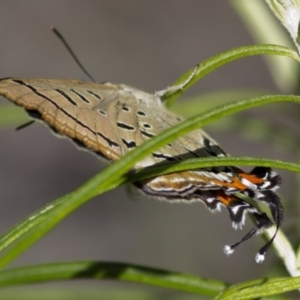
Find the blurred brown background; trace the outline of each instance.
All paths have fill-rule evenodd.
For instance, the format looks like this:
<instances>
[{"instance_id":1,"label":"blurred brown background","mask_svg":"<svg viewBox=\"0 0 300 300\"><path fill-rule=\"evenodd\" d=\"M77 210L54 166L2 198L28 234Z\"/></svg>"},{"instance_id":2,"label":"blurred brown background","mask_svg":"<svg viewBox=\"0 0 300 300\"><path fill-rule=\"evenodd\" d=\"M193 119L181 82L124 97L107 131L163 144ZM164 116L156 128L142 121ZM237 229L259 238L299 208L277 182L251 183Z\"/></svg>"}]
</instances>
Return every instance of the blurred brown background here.
<instances>
[{"instance_id":1,"label":"blurred brown background","mask_svg":"<svg viewBox=\"0 0 300 300\"><path fill-rule=\"evenodd\" d=\"M65 78L86 79L62 44L49 29L49 25L55 25L64 35L85 66L99 82L125 83L150 92L164 88L197 63L217 53L236 47L253 43L245 27L227 1L172 0L142 0L60 1L56 0L2 1L0 3L0 77ZM200 204L184 205L166 203L143 197L134 192L132 196L124 187L96 198L73 214L17 261L17 265L65 260L77 260L90 259L133 263L190 273L231 282L236 282L262 276L277 259L272 249L263 265L257 265L254 261L254 255L263 243L262 237L253 238L238 249L234 255L228 258L223 253L223 246L236 241L246 233L232 230L227 211L213 215ZM80 151L69 141L55 138L45 126L36 124L16 133L12 127L0 130L0 208L0 229L2 233L35 210L49 202L75 189L103 168L105 164L86 152ZM264 88L274 93L278 92L261 57L254 57L235 62L220 69L203 80L190 91L189 95L229 88ZM268 142L263 143L246 140L234 132L210 132L226 151L234 155L261 156L295 161L286 153L272 148ZM294 177L280 170L285 180L281 192L285 199L292 196L291 187L288 183ZM0 104L7 104L5 100L0 99ZM247 230L253 224L248 221Z\"/></svg>"}]
</instances>

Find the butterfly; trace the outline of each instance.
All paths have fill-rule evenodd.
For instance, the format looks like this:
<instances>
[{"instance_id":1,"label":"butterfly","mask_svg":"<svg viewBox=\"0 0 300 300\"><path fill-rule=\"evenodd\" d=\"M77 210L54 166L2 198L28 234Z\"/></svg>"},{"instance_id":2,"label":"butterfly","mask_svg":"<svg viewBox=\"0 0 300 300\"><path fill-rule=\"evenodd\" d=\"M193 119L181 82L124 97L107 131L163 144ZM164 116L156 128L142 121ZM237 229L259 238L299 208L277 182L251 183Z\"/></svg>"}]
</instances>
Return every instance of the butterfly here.
<instances>
[{"instance_id":1,"label":"butterfly","mask_svg":"<svg viewBox=\"0 0 300 300\"><path fill-rule=\"evenodd\" d=\"M42 121L50 127L55 133L69 138L79 146L96 154L110 162L116 161L141 144L182 121L182 117L175 114L166 108L161 100L162 93L150 94L126 85L107 83L103 84L72 80L44 79L27 79L7 78L0 80L0 94L15 104L25 108L30 117ZM232 254L238 245L255 235L274 225L266 213L260 211L244 199L248 197L266 204L269 208L276 227L276 231L272 238L258 251L255 258L257 263L263 262L267 251L272 243L283 220L284 210L277 192L281 182L280 176L267 167L255 167L250 173L233 166L224 166L182 171L153 178L137 181L133 183L140 191L149 196L170 201L180 201L185 202L198 201L203 202L211 211L220 211L223 206L227 208L233 228L238 229L243 227L247 213L253 216L257 224L238 242L224 247L224 252L228 255ZM190 158L213 157L227 156L217 143L201 129L197 129L167 144L139 162L133 168L137 170L163 162L179 162Z\"/></svg>"}]
</instances>

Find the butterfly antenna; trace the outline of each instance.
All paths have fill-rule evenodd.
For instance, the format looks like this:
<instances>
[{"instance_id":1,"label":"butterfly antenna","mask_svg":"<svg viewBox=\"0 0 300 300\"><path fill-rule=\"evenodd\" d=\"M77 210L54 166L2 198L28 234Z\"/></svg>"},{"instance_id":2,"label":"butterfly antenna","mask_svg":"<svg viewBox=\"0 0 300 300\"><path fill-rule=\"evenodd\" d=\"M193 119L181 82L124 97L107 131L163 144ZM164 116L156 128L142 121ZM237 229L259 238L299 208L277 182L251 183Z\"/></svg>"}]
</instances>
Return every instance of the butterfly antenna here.
<instances>
[{"instance_id":1,"label":"butterfly antenna","mask_svg":"<svg viewBox=\"0 0 300 300\"><path fill-rule=\"evenodd\" d=\"M65 39L59 31L53 26L50 27L50 28L54 33L61 41L67 49L70 54L73 58L79 67L83 72L91 81L96 82L95 80L90 74L84 67L79 60L72 49L71 48Z\"/></svg>"}]
</instances>

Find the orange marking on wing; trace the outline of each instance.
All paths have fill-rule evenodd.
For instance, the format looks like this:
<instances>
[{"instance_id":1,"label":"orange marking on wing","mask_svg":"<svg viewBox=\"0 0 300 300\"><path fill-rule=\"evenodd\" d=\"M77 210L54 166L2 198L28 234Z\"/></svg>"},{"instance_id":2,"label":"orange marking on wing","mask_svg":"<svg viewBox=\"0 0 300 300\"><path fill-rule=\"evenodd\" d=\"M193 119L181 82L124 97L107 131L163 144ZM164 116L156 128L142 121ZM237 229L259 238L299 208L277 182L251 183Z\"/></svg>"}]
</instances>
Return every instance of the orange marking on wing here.
<instances>
[{"instance_id":1,"label":"orange marking on wing","mask_svg":"<svg viewBox=\"0 0 300 300\"><path fill-rule=\"evenodd\" d=\"M216 193L216 197L217 197L219 201L227 207L231 205L229 204L235 200L234 196L226 195L224 192L220 191Z\"/></svg>"},{"instance_id":2,"label":"orange marking on wing","mask_svg":"<svg viewBox=\"0 0 300 300\"><path fill-rule=\"evenodd\" d=\"M242 172L238 174L240 175L240 176L246 179L252 183L255 184L260 184L264 182L264 179L256 176L257 175L248 174L244 172Z\"/></svg>"},{"instance_id":3,"label":"orange marking on wing","mask_svg":"<svg viewBox=\"0 0 300 300\"><path fill-rule=\"evenodd\" d=\"M242 191L248 188L247 187L247 186L242 183L238 177L236 177L232 179L232 182L226 182L218 180L211 180L215 183L220 186L225 187L230 187L235 188Z\"/></svg>"},{"instance_id":4,"label":"orange marking on wing","mask_svg":"<svg viewBox=\"0 0 300 300\"><path fill-rule=\"evenodd\" d=\"M242 191L248 188L247 187L247 186L241 182L240 178L238 177L234 177L232 181L230 183L217 180L212 180L216 183L221 186L226 187L232 187L238 189ZM240 170L237 171L238 175L243 178L256 185L258 184L262 184L264 181L264 179L252 174L245 173L244 171Z\"/></svg>"}]
</instances>

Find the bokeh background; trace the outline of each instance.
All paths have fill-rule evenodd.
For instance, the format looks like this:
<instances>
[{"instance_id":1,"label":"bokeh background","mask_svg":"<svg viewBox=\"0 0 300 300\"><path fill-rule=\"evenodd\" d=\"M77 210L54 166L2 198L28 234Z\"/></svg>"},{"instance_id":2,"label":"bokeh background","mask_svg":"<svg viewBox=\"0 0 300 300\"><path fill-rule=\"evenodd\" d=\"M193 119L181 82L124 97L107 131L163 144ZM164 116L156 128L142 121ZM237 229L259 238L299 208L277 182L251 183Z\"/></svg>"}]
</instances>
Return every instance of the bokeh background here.
<instances>
[{"instance_id":1,"label":"bokeh background","mask_svg":"<svg viewBox=\"0 0 300 300\"><path fill-rule=\"evenodd\" d=\"M43 0L8 1L2 0L0 4L0 77L56 78L67 79L86 79L60 41L49 29L49 25L55 25L65 37L84 65L97 80L128 84L149 92L163 89L194 65L215 54L236 47L254 43L244 24L227 1L172 0L129 0L73 1ZM212 215L202 204L171 204L144 197L133 190L124 187L108 193L89 202L65 220L48 235L16 261L13 265L19 265L66 260L94 260L127 262L194 274L234 283L267 275L270 268L279 262L272 250L268 254L267 261L261 265L254 263L254 255L264 242L261 237L253 238L239 248L233 256L227 258L223 253L223 246L239 240L252 225L250 221L243 232L233 230L226 211ZM58 139L44 126L39 123L17 132L11 127L0 129L0 229L2 233L34 211L49 202L75 189L106 166L87 152L80 151L66 139ZM279 93L262 58L252 57L229 64L210 75L194 86L185 97L227 89L263 89L271 93ZM218 130L213 128L208 131L230 154L268 157L296 161L296 155L267 140L251 140L241 134L241 130ZM280 191L288 208L294 200L295 175L280 171L285 181ZM271 117L273 122L292 127L289 117L274 110ZM295 211L287 210L285 228L288 233L296 218ZM264 119L266 113L259 110L250 111L250 116ZM109 284L96 282L103 289ZM4 99L0 99L0 105L9 104ZM158 289L156 293L164 293Z\"/></svg>"}]
</instances>

